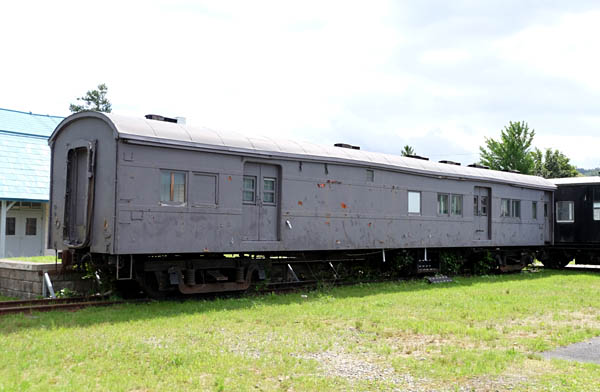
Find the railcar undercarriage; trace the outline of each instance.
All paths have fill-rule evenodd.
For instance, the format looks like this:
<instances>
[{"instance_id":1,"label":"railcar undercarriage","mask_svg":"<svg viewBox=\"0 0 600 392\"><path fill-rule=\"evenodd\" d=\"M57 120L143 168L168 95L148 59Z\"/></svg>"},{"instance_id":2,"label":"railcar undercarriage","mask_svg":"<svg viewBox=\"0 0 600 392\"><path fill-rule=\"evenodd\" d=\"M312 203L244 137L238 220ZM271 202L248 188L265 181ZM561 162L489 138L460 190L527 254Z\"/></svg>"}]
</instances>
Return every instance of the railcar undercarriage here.
<instances>
[{"instance_id":1,"label":"railcar undercarriage","mask_svg":"<svg viewBox=\"0 0 600 392\"><path fill-rule=\"evenodd\" d=\"M74 264L81 266L87 263L87 270L92 269L107 278L114 281L120 290L142 290L150 296L158 298L170 295L182 294L186 295L245 291L254 286L263 287L310 284L340 281L363 281L400 278L419 275L443 273L453 275L510 272L520 271L545 251L534 248L438 248L431 249L374 250L352 251L308 252L245 254L192 254L170 255L104 255L78 251L64 251L63 260L71 258Z\"/></svg>"}]
</instances>

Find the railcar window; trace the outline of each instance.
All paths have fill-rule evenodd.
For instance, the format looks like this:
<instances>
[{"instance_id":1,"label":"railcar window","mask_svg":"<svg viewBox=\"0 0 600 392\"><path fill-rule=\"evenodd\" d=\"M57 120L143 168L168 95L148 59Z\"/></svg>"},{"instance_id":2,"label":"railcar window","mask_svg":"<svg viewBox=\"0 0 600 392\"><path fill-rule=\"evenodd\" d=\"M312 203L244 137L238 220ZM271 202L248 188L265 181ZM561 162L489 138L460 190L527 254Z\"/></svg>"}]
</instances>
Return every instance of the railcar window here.
<instances>
[{"instance_id":1,"label":"railcar window","mask_svg":"<svg viewBox=\"0 0 600 392\"><path fill-rule=\"evenodd\" d=\"M532 218L533 220L537 220L537 202L533 201L532 204Z\"/></svg>"},{"instance_id":2,"label":"railcar window","mask_svg":"<svg viewBox=\"0 0 600 392\"><path fill-rule=\"evenodd\" d=\"M511 216L519 218L521 216L520 213L520 201L518 200L511 200Z\"/></svg>"},{"instance_id":3,"label":"railcar window","mask_svg":"<svg viewBox=\"0 0 600 392\"><path fill-rule=\"evenodd\" d=\"M250 203L254 203L255 201L256 185L256 177L252 176L244 176L243 181L243 202Z\"/></svg>"},{"instance_id":4,"label":"railcar window","mask_svg":"<svg viewBox=\"0 0 600 392\"><path fill-rule=\"evenodd\" d=\"M183 172L161 170L161 202L179 204L185 203L186 199L185 197L186 191L186 174Z\"/></svg>"},{"instance_id":5,"label":"railcar window","mask_svg":"<svg viewBox=\"0 0 600 392\"><path fill-rule=\"evenodd\" d=\"M408 191L408 213L411 214L420 214L421 212L421 194L420 192L412 191Z\"/></svg>"},{"instance_id":6,"label":"railcar window","mask_svg":"<svg viewBox=\"0 0 600 392\"><path fill-rule=\"evenodd\" d=\"M574 222L574 201L558 201L556 204L556 221L560 223L570 223Z\"/></svg>"},{"instance_id":7,"label":"railcar window","mask_svg":"<svg viewBox=\"0 0 600 392\"><path fill-rule=\"evenodd\" d=\"M508 199L501 199L501 211L500 215L501 217L505 217L510 216L510 200Z\"/></svg>"},{"instance_id":8,"label":"railcar window","mask_svg":"<svg viewBox=\"0 0 600 392\"><path fill-rule=\"evenodd\" d=\"M511 217L520 218L521 214L521 210L520 208L521 204L520 200L505 199L501 199L501 208L500 217Z\"/></svg>"},{"instance_id":9,"label":"railcar window","mask_svg":"<svg viewBox=\"0 0 600 392\"><path fill-rule=\"evenodd\" d=\"M544 218L547 218L548 216L548 203L544 203Z\"/></svg>"},{"instance_id":10,"label":"railcar window","mask_svg":"<svg viewBox=\"0 0 600 392\"><path fill-rule=\"evenodd\" d=\"M369 169L367 169L366 172L367 178L367 182L373 182L374 180L374 171Z\"/></svg>"},{"instance_id":11,"label":"railcar window","mask_svg":"<svg viewBox=\"0 0 600 392\"><path fill-rule=\"evenodd\" d=\"M15 235L16 227L16 218L14 217L7 217L6 220L6 232L5 232L7 236L10 235Z\"/></svg>"},{"instance_id":12,"label":"railcar window","mask_svg":"<svg viewBox=\"0 0 600 392\"><path fill-rule=\"evenodd\" d=\"M275 204L276 180L273 178L264 178L263 181L264 182L263 187L263 202L271 204Z\"/></svg>"},{"instance_id":13,"label":"railcar window","mask_svg":"<svg viewBox=\"0 0 600 392\"><path fill-rule=\"evenodd\" d=\"M461 216L462 214L463 199L462 195L452 195L451 198L451 213L452 215Z\"/></svg>"},{"instance_id":14,"label":"railcar window","mask_svg":"<svg viewBox=\"0 0 600 392\"><path fill-rule=\"evenodd\" d=\"M488 214L488 197L486 196L481 196L481 215L483 216L487 216Z\"/></svg>"},{"instance_id":15,"label":"railcar window","mask_svg":"<svg viewBox=\"0 0 600 392\"><path fill-rule=\"evenodd\" d=\"M37 231L37 219L35 218L26 218L26 226L25 235L30 236L35 236Z\"/></svg>"},{"instance_id":16,"label":"railcar window","mask_svg":"<svg viewBox=\"0 0 600 392\"><path fill-rule=\"evenodd\" d=\"M473 209L473 214L474 216L478 216L479 214L479 198L478 196L474 196Z\"/></svg>"},{"instance_id":17,"label":"railcar window","mask_svg":"<svg viewBox=\"0 0 600 392\"><path fill-rule=\"evenodd\" d=\"M441 215L447 215L448 213L448 207L449 195L447 194L438 194L438 214Z\"/></svg>"}]
</instances>

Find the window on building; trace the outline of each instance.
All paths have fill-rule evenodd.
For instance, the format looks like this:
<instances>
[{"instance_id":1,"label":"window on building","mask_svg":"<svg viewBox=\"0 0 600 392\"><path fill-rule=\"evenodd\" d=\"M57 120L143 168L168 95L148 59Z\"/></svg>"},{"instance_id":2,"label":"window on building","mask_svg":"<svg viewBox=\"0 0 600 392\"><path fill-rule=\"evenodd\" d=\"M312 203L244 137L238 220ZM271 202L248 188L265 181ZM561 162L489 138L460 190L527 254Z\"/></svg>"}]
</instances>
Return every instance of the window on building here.
<instances>
[{"instance_id":1,"label":"window on building","mask_svg":"<svg viewBox=\"0 0 600 392\"><path fill-rule=\"evenodd\" d=\"M421 214L421 193L416 191L408 191L408 213L411 214Z\"/></svg>"},{"instance_id":2,"label":"window on building","mask_svg":"<svg viewBox=\"0 0 600 392\"><path fill-rule=\"evenodd\" d=\"M367 182L373 182L374 180L374 171L369 169L366 170Z\"/></svg>"},{"instance_id":3,"label":"window on building","mask_svg":"<svg viewBox=\"0 0 600 392\"><path fill-rule=\"evenodd\" d=\"M255 203L256 197L255 198L256 192L256 177L252 176L243 176L243 202L248 203Z\"/></svg>"},{"instance_id":4,"label":"window on building","mask_svg":"<svg viewBox=\"0 0 600 392\"><path fill-rule=\"evenodd\" d=\"M6 220L6 232L5 232L7 236L10 235L15 235L16 229L16 218L14 217L7 217Z\"/></svg>"},{"instance_id":5,"label":"window on building","mask_svg":"<svg viewBox=\"0 0 600 392\"><path fill-rule=\"evenodd\" d=\"M474 216L478 216L479 214L479 198L478 196L474 196L473 207L473 214Z\"/></svg>"},{"instance_id":6,"label":"window on building","mask_svg":"<svg viewBox=\"0 0 600 392\"><path fill-rule=\"evenodd\" d=\"M462 195L451 195L451 215L460 216L462 216L462 213L463 199Z\"/></svg>"},{"instance_id":7,"label":"window on building","mask_svg":"<svg viewBox=\"0 0 600 392\"><path fill-rule=\"evenodd\" d=\"M548 216L548 203L544 203L544 218L547 218Z\"/></svg>"},{"instance_id":8,"label":"window on building","mask_svg":"<svg viewBox=\"0 0 600 392\"><path fill-rule=\"evenodd\" d=\"M449 210L448 209L449 199L449 195L447 194L438 194L438 214L441 215L448 215Z\"/></svg>"},{"instance_id":9,"label":"window on building","mask_svg":"<svg viewBox=\"0 0 600 392\"><path fill-rule=\"evenodd\" d=\"M532 204L532 218L533 220L537 220L537 202L533 201Z\"/></svg>"},{"instance_id":10,"label":"window on building","mask_svg":"<svg viewBox=\"0 0 600 392\"><path fill-rule=\"evenodd\" d=\"M275 204L276 197L276 179L274 178L264 178L263 181L263 196L262 198L264 203L271 204Z\"/></svg>"},{"instance_id":11,"label":"window on building","mask_svg":"<svg viewBox=\"0 0 600 392\"><path fill-rule=\"evenodd\" d=\"M186 173L182 172L161 170L161 202L172 204L183 204L186 200Z\"/></svg>"},{"instance_id":12,"label":"window on building","mask_svg":"<svg viewBox=\"0 0 600 392\"><path fill-rule=\"evenodd\" d=\"M26 218L26 222L25 235L30 236L35 236L37 232L37 219L35 218Z\"/></svg>"},{"instance_id":13,"label":"window on building","mask_svg":"<svg viewBox=\"0 0 600 392\"><path fill-rule=\"evenodd\" d=\"M506 217L510 216L510 200L508 199L501 199L501 211L500 216L502 217Z\"/></svg>"},{"instance_id":14,"label":"window on building","mask_svg":"<svg viewBox=\"0 0 600 392\"><path fill-rule=\"evenodd\" d=\"M558 201L556 204L556 221L560 223L570 223L574 222L574 201Z\"/></svg>"}]
</instances>

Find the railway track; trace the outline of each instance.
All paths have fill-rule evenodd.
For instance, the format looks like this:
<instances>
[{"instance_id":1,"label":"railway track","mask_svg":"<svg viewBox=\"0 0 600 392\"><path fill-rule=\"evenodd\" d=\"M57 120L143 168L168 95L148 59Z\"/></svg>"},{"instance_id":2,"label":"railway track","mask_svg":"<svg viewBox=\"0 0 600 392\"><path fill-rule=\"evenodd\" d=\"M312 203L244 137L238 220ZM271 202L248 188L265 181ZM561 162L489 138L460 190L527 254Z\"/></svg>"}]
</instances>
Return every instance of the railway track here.
<instances>
[{"instance_id":1,"label":"railway track","mask_svg":"<svg viewBox=\"0 0 600 392\"><path fill-rule=\"evenodd\" d=\"M23 313L41 312L59 310L76 310L89 307L93 307L108 306L125 303L140 302L145 302L149 301L148 299L124 300L111 300L106 296L95 296L91 297L76 297L68 298L46 299L24 300L4 301L0 302L0 316L8 314Z\"/></svg>"}]
</instances>

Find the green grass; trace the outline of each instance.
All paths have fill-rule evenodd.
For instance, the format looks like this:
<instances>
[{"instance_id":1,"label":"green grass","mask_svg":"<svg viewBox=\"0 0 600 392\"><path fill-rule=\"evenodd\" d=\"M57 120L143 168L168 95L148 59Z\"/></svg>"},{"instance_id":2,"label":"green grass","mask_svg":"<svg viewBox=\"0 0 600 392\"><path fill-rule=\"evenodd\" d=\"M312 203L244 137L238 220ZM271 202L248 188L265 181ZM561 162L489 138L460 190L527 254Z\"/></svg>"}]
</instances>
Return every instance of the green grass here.
<instances>
[{"instance_id":1,"label":"green grass","mask_svg":"<svg viewBox=\"0 0 600 392\"><path fill-rule=\"evenodd\" d=\"M131 391L198 390L230 391L401 390L537 390L583 391L600 389L600 366L540 358L541 351L600 335L600 277L590 272L547 272L473 278L456 278L457 283L434 285L418 282L367 284L302 293L210 300L173 301L66 312L5 316L0 319L0 390L62 391L67 390Z\"/></svg>"},{"instance_id":2,"label":"green grass","mask_svg":"<svg viewBox=\"0 0 600 392\"><path fill-rule=\"evenodd\" d=\"M56 258L54 257L56 256L34 256L30 257L19 257L7 258L7 260L23 261L39 263L55 263ZM62 262L60 261L62 260L58 259L58 263Z\"/></svg>"}]
</instances>

